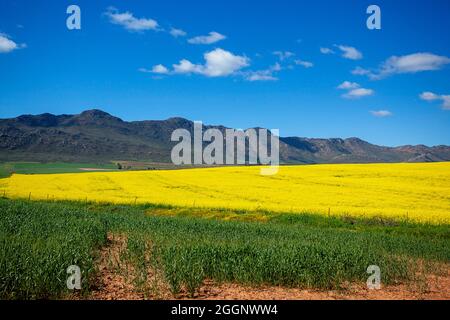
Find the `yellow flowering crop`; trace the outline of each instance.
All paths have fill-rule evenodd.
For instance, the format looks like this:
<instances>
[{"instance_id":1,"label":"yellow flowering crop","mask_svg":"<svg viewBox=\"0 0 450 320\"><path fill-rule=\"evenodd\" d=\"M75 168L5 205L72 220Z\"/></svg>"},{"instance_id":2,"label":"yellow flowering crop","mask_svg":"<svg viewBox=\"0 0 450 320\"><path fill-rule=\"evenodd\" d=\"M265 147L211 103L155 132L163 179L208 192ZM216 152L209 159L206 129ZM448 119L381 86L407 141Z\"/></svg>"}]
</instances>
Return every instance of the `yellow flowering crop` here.
<instances>
[{"instance_id":1,"label":"yellow flowering crop","mask_svg":"<svg viewBox=\"0 0 450 320\"><path fill-rule=\"evenodd\" d=\"M306 212L322 214L362 216L369 217L374 216L407 219L421 222L450 223L450 163L426 163L421 164L364 164L285 166L281 167L278 174L273 176L261 176L259 167L233 167L162 171L104 172L68 174L16 175L0 180L0 193L13 198L28 198L30 193L32 199L59 199L121 203L147 203L216 208L247 209L262 209L277 212Z\"/></svg>"}]
</instances>

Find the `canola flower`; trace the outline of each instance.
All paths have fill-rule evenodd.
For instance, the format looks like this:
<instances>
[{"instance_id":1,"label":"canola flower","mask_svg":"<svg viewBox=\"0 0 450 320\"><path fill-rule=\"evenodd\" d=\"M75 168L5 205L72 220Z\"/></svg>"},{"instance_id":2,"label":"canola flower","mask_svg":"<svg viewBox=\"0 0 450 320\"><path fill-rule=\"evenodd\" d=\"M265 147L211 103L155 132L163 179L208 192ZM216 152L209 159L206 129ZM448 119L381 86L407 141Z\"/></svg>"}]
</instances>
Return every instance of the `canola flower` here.
<instances>
[{"instance_id":1,"label":"canola flower","mask_svg":"<svg viewBox=\"0 0 450 320\"><path fill-rule=\"evenodd\" d=\"M411 164L364 164L289 166L281 167L278 174L273 176L261 176L259 167L232 167L158 171L106 172L62 174L23 175L15 174L8 178L0 180L0 193L12 198L25 198L42 199L93 201L130 204L135 203L148 203L190 207L221 208L253 210L264 210L276 212L301 212L362 217L382 217L432 223L450 223L450 163L427 163Z\"/></svg>"}]
</instances>

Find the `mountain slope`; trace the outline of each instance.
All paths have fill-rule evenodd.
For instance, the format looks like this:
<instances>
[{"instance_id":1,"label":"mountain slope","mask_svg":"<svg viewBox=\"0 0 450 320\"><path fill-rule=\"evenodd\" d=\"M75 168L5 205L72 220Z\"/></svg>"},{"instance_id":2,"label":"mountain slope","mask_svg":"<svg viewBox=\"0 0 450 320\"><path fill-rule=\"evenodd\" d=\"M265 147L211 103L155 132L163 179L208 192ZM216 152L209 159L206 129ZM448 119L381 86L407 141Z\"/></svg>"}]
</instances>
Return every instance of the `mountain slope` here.
<instances>
[{"instance_id":1,"label":"mountain slope","mask_svg":"<svg viewBox=\"0 0 450 320\"><path fill-rule=\"evenodd\" d=\"M183 128L193 132L193 122L182 118L174 118L158 121L139 121L127 122L100 110L89 110L77 115L53 115L48 113L39 115L24 115L10 119L0 119L0 161L24 160L29 161L83 161L136 160L158 162L170 162L171 149L175 143L169 140L174 129ZM381 162L426 162L450 160L450 147L446 146L427 147L422 145L416 146L405 146L394 148L374 145L357 138L343 139L314 139L295 137L281 137L280 142L280 160L285 163L358 163ZM204 130L211 128L217 128L223 132L226 128L222 126L204 126Z\"/></svg>"}]
</instances>

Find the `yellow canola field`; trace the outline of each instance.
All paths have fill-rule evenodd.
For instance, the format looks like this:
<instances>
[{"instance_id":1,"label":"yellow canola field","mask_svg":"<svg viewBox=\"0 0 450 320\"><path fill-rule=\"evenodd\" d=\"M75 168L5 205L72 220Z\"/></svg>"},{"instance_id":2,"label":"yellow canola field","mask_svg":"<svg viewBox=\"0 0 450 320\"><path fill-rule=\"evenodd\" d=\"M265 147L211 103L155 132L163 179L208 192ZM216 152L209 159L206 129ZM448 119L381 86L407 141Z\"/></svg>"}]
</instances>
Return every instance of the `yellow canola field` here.
<instances>
[{"instance_id":1,"label":"yellow canola field","mask_svg":"<svg viewBox=\"0 0 450 320\"><path fill-rule=\"evenodd\" d=\"M421 164L366 164L285 166L281 167L278 174L273 176L261 176L259 167L233 167L162 171L104 172L67 174L22 175L16 174L0 181L0 193L13 198L28 198L30 193L32 199L59 199L121 203L149 203L212 208L250 209L262 209L277 212L306 212L324 214L362 216L367 217L385 217L435 223L450 223L450 163L423 163Z\"/></svg>"}]
</instances>

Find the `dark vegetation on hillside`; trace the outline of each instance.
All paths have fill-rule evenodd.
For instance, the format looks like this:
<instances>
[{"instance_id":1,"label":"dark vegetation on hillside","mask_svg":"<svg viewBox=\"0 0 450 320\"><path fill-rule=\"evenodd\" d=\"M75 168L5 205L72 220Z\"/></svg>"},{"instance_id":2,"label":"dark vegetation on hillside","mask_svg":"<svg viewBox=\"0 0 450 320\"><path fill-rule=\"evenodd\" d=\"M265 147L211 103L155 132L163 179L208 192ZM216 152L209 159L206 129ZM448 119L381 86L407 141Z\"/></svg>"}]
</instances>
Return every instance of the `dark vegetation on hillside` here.
<instances>
[{"instance_id":1,"label":"dark vegetation on hillside","mask_svg":"<svg viewBox=\"0 0 450 320\"><path fill-rule=\"evenodd\" d=\"M83 162L121 160L157 162L169 163L171 150L174 144L169 140L174 129L183 128L193 132L193 122L182 118L172 118L160 121L152 120L127 122L100 110L89 110L77 115L54 115L50 114L32 115L23 115L16 118L0 120L0 161L44 161ZM295 137L285 137L280 139L280 158L283 163L352 163L387 162L429 162L450 160L450 147L444 146L429 147L423 146L405 146L394 148L374 145L357 138L343 139L314 139ZM204 130L211 128L217 128L223 132L226 128L222 126L204 126Z\"/></svg>"}]
</instances>

